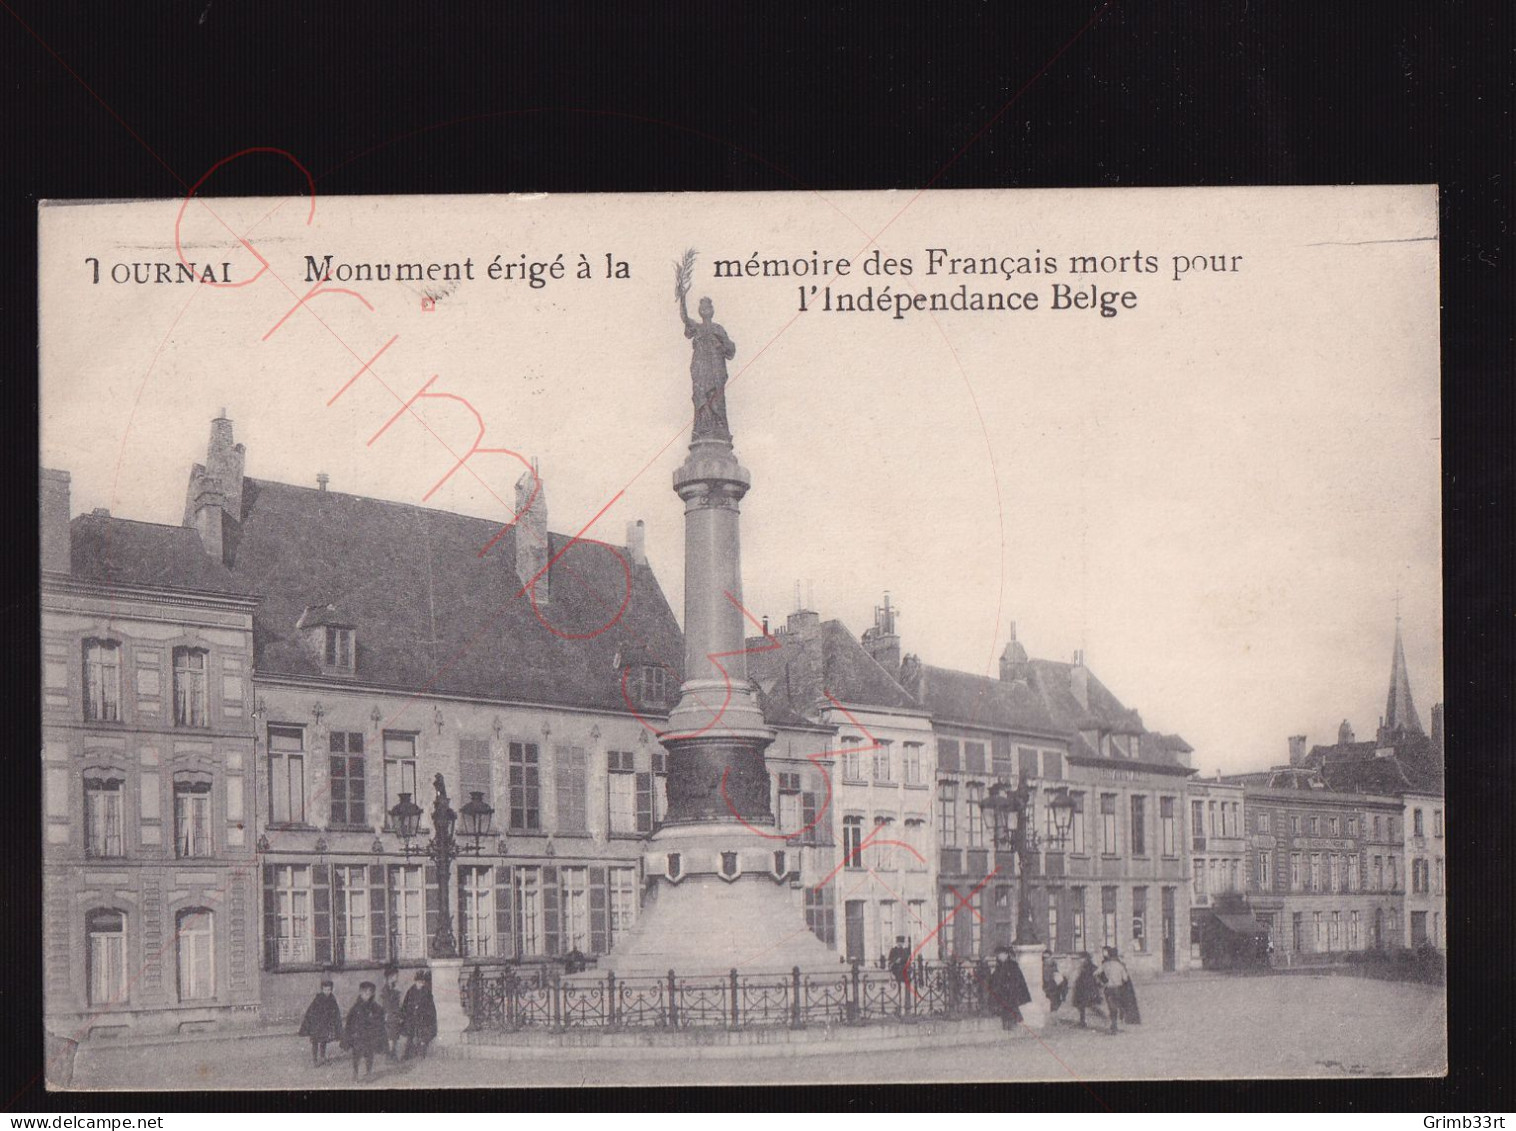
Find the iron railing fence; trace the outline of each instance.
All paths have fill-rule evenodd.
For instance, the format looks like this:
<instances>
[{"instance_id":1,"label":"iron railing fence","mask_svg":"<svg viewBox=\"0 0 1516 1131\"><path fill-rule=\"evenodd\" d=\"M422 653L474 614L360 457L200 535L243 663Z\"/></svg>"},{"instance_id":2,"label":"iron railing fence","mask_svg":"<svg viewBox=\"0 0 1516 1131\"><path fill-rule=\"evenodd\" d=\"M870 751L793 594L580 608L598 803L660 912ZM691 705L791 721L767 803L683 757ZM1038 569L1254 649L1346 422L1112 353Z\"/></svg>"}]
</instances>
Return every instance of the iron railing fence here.
<instances>
[{"instance_id":1,"label":"iron railing fence","mask_svg":"<svg viewBox=\"0 0 1516 1131\"><path fill-rule=\"evenodd\" d=\"M734 969L724 975L682 976L673 970L662 976L619 977L612 971L603 975L547 980L521 977L513 967L473 966L461 981L460 992L471 1030L547 1030L661 1028L667 1029L787 1027L969 1017L993 1014L988 964L916 961L903 981L889 972L854 966L833 972L743 973Z\"/></svg>"}]
</instances>

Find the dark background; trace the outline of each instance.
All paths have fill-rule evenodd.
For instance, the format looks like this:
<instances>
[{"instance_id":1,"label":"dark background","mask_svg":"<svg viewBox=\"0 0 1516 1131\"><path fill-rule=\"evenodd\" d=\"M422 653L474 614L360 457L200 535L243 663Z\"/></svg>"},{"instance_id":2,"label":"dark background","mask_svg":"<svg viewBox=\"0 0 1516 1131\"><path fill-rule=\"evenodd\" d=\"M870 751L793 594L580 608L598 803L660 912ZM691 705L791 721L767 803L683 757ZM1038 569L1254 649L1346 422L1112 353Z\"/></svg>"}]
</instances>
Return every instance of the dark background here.
<instances>
[{"instance_id":1,"label":"dark background","mask_svg":"<svg viewBox=\"0 0 1516 1131\"><path fill-rule=\"evenodd\" d=\"M647 1110L746 1102L888 1111L989 1106L1009 1110L1260 1109L1472 1111L1509 1109L1511 959L1509 833L1512 804L1510 504L1513 460L1511 215L1513 54L1509 5L1281 3L1264 0L1136 0L846 6L665 4L592 11L565 5L310 5L203 0L129 4L0 0L4 212L3 387L10 395L3 459L11 484L12 593L3 608L4 717L16 721L4 779L0 1008L6 1021L0 1112L210 1109L234 1102L231 1095L117 1097L104 1104L50 1097L41 1089L37 732L35 207L40 198L178 197L218 160L252 145L288 149L316 175L318 194L1202 185L1437 182L1441 187L1448 812L1458 837L1449 870L1451 1076L1448 1080L832 1089L754 1095L536 1093L253 1096L240 1106L546 1109L606 1105ZM236 161L209 185L208 195L287 193L299 187L281 160ZM1384 530L1385 559L1396 558L1398 531ZM1300 1016L1301 1029L1335 1020Z\"/></svg>"}]
</instances>

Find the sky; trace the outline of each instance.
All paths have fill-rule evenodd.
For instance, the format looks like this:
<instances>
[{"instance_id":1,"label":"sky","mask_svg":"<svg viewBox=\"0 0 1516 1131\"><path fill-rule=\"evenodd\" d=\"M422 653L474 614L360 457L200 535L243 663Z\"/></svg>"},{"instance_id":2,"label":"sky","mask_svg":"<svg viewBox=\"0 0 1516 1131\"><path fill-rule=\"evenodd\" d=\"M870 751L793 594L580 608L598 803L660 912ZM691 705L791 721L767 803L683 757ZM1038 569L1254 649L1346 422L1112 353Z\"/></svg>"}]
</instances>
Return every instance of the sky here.
<instances>
[{"instance_id":1,"label":"sky","mask_svg":"<svg viewBox=\"0 0 1516 1131\"><path fill-rule=\"evenodd\" d=\"M551 529L622 544L628 520L646 521L648 556L677 614L682 606L682 507L670 486L689 436L689 357L673 289L673 261L697 248L691 304L707 294L737 348L726 393L737 453L754 483L742 506L744 605L778 623L801 600L861 635L888 590L905 650L930 663L993 675L1011 630L1034 657L1066 660L1082 649L1093 672L1151 728L1184 735L1203 774L1283 762L1289 734L1329 743L1344 717L1366 738L1384 711L1398 608L1415 702L1424 724L1443 695L1436 209L1433 188L1342 188L414 198L224 199L125 203L41 208L41 465L71 472L74 514L104 506L117 516L177 524L190 465L204 459L210 419L225 407L254 477L311 485L325 471L334 490L423 504L508 520L521 458L540 462ZM473 263L473 279L450 283L338 281L308 299L306 255L334 263ZM898 299L958 292L1038 295L1036 310L895 312ZM137 270L149 280L176 273L176 220L183 256L243 286L111 281ZM715 275L715 263L786 259L791 276ZM887 312L825 311L826 286L834 297L890 294ZM505 266L559 261L564 277L510 278ZM1012 268L1012 275L947 273L954 256ZM1055 307L1055 286L1082 295L1095 287L1098 308ZM1073 272L1073 256L1109 256L1108 271ZM442 484L483 426L482 450Z\"/></svg>"}]
</instances>

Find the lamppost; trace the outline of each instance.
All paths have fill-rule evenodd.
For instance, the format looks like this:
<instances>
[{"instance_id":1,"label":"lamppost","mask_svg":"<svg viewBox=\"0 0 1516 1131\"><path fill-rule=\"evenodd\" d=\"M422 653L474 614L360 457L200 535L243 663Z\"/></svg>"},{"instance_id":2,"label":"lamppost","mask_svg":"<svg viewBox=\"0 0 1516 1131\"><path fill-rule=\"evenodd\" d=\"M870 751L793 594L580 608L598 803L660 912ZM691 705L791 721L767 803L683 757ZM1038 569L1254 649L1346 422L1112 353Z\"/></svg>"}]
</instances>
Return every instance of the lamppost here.
<instances>
[{"instance_id":1,"label":"lamppost","mask_svg":"<svg viewBox=\"0 0 1516 1131\"><path fill-rule=\"evenodd\" d=\"M493 809L485 800L481 791L471 791L471 800L463 805L461 815L452 809L446 791L443 775L439 773L434 778L435 798L432 809L432 837L424 844L412 844L412 839L417 836L423 811L412 799L411 793L399 793L399 802L388 812L403 842L406 857L421 856L429 858L437 868L439 888L439 921L431 946L433 958L455 958L459 956L453 928L449 899L451 865L460 855L481 853L481 839L489 835ZM460 844L455 834L455 827L461 825L458 830L472 844Z\"/></svg>"},{"instance_id":2,"label":"lamppost","mask_svg":"<svg viewBox=\"0 0 1516 1131\"><path fill-rule=\"evenodd\" d=\"M1018 775L1017 784L1013 789L1001 782L993 783L981 804L982 815L990 826L996 848L1010 849L1017 857L1017 922L1014 946L1033 945L1039 943L1027 895L1027 878L1043 843L1034 826L1035 797L1039 789L1028 784L1024 775ZM1060 851L1067 838L1076 806L1065 786L1048 790L1050 797L1048 804L1053 820L1052 848Z\"/></svg>"}]
</instances>

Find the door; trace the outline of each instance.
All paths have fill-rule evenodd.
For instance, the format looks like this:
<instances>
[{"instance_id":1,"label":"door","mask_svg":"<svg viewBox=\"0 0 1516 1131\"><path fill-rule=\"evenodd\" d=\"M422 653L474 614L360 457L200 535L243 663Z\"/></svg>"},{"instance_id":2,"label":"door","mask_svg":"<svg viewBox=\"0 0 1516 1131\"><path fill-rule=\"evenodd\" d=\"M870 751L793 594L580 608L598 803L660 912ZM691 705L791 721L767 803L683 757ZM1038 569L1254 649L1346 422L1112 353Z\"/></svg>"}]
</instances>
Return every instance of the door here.
<instances>
[{"instance_id":1,"label":"door","mask_svg":"<svg viewBox=\"0 0 1516 1131\"><path fill-rule=\"evenodd\" d=\"M865 953L864 920L864 901L850 901L845 903L845 933L846 955L849 962L866 960Z\"/></svg>"},{"instance_id":2,"label":"door","mask_svg":"<svg viewBox=\"0 0 1516 1131\"><path fill-rule=\"evenodd\" d=\"M1176 968L1175 941L1175 888L1165 887L1162 892L1162 967L1165 972L1174 972Z\"/></svg>"}]
</instances>

